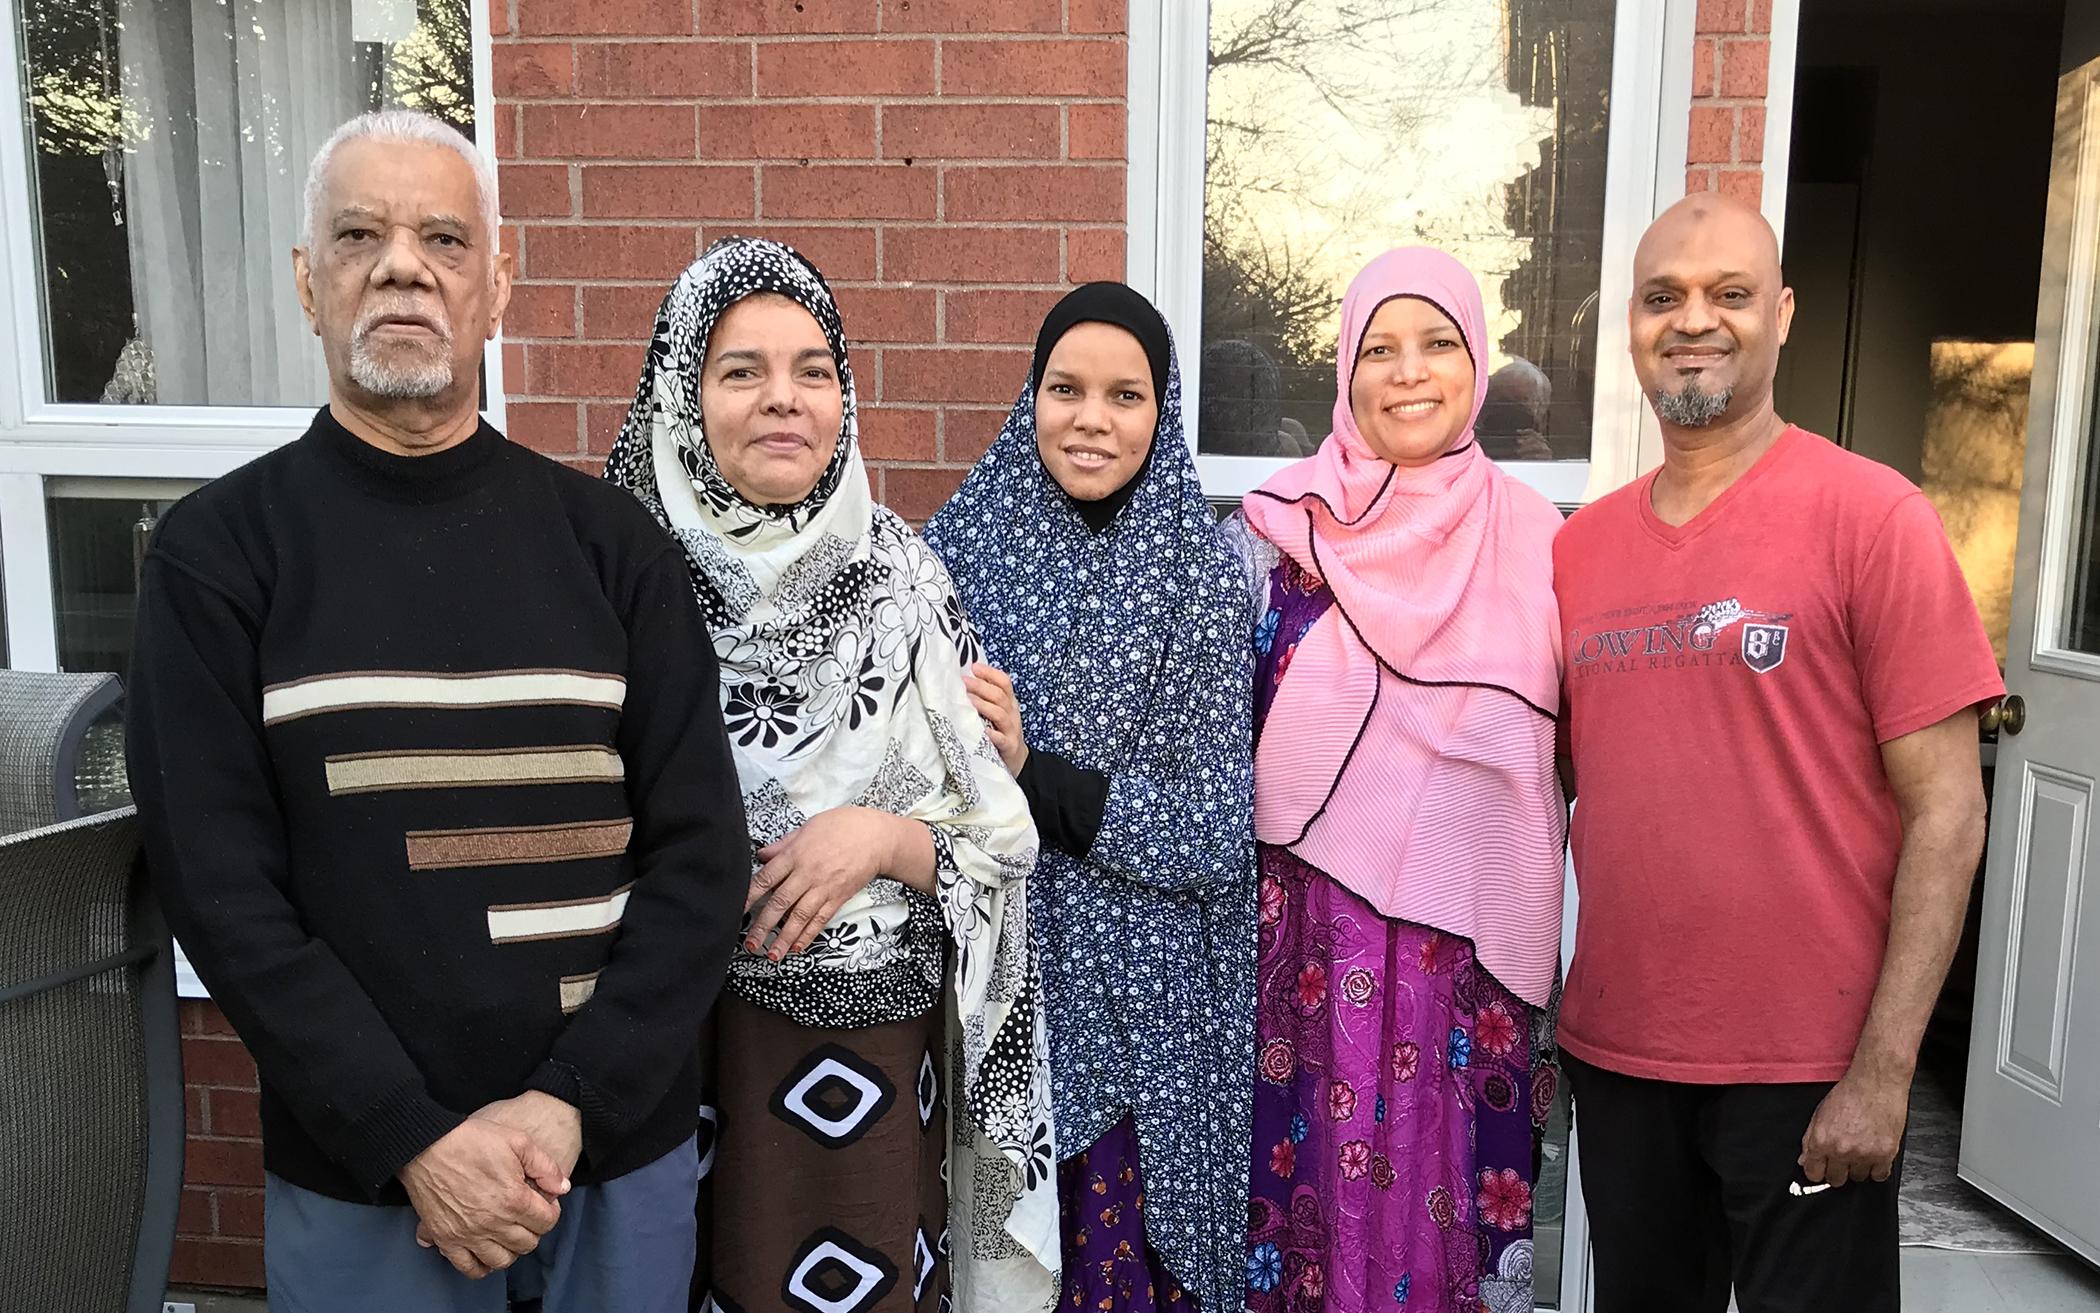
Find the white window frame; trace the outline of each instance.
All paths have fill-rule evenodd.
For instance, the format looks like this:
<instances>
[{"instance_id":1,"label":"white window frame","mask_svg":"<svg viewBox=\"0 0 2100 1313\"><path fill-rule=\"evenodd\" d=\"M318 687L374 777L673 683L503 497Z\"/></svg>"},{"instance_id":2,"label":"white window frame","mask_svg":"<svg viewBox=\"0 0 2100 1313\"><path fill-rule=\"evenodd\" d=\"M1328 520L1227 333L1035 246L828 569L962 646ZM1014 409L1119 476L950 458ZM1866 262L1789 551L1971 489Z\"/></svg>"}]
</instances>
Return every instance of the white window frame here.
<instances>
[{"instance_id":1,"label":"white window frame","mask_svg":"<svg viewBox=\"0 0 2100 1313\"><path fill-rule=\"evenodd\" d=\"M1591 455L1585 461L1503 462L1503 468L1563 506L1581 505L1627 482L1660 457L1659 439L1630 362L1624 307L1630 298L1633 247L1651 219L1684 195L1697 0L1618 0L1613 58ZM1190 0L1130 0L1127 280L1157 303L1183 344L1200 342L1208 5ZM1239 497L1288 463L1286 459L1202 454L1196 457L1204 488L1213 497ZM1181 364L1187 396L1200 389L1200 352L1184 348ZM1192 446L1198 441L1193 404L1184 418Z\"/></svg>"},{"instance_id":2,"label":"white window frame","mask_svg":"<svg viewBox=\"0 0 2100 1313\"><path fill-rule=\"evenodd\" d=\"M56 670L57 648L46 497L50 480L68 480L75 491L118 492L85 481L146 480L161 496L217 477L303 433L313 418L311 408L171 405L134 406L53 402L46 392L47 336L33 187L33 165L26 112L14 130L0 130L0 306L0 382L0 596L5 605L7 666L19 669ZM468 0L478 147L494 169L494 102L488 0ZM21 4L0 2L0 100L20 110L24 104ZM489 418L500 427L504 420L501 336L483 351ZM283 277L292 276L286 251Z\"/></svg>"}]
</instances>

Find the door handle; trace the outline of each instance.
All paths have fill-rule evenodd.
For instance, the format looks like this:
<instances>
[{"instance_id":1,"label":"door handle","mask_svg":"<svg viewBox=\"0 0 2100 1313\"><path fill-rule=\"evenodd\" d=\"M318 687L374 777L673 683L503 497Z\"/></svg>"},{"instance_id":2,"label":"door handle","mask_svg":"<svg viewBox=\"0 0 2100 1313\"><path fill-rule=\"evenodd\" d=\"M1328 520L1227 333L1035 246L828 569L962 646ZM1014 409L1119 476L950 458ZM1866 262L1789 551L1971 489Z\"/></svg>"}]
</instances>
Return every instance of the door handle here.
<instances>
[{"instance_id":1,"label":"door handle","mask_svg":"<svg viewBox=\"0 0 2100 1313\"><path fill-rule=\"evenodd\" d=\"M1982 713L1979 726L1984 733L2000 733L2010 736L2021 734L2026 722L2026 713L2024 701L2018 694L2009 694L1993 704Z\"/></svg>"}]
</instances>

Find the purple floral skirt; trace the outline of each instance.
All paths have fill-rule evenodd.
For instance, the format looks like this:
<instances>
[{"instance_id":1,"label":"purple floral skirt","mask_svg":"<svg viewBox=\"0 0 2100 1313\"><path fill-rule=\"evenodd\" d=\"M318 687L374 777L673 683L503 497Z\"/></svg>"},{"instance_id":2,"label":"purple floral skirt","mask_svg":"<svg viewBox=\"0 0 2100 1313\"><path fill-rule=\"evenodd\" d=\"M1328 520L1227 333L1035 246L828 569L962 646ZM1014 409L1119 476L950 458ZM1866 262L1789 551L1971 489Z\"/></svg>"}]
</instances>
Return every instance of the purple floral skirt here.
<instances>
[{"instance_id":1,"label":"purple floral skirt","mask_svg":"<svg viewBox=\"0 0 2100 1313\"><path fill-rule=\"evenodd\" d=\"M1532 1203L1540 1131L1552 1101L1557 1072L1535 1058L1534 1013L1476 964L1471 941L1379 915L1365 901L1284 850L1263 844L1255 1099L1248 1269L1250 1310L1261 1313L1532 1309Z\"/></svg>"},{"instance_id":2,"label":"purple floral skirt","mask_svg":"<svg viewBox=\"0 0 2100 1313\"><path fill-rule=\"evenodd\" d=\"M1145 1200L1138 1141L1132 1119L1128 1114L1086 1150L1062 1160L1059 1166L1060 1221L1063 1232L1063 1309L1100 1313L1194 1313L1198 1302L1184 1291L1146 1240L1143 1221Z\"/></svg>"}]
</instances>

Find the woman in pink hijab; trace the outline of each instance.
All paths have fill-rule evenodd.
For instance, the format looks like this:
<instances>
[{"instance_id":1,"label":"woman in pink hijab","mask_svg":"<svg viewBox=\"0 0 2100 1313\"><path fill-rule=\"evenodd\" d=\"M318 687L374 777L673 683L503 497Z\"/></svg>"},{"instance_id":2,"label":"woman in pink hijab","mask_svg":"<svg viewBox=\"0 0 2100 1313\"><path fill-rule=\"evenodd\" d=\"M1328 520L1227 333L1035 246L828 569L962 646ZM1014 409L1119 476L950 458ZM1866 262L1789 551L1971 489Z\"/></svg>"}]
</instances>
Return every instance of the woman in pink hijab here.
<instances>
[{"instance_id":1,"label":"woman in pink hijab","mask_svg":"<svg viewBox=\"0 0 2100 1313\"><path fill-rule=\"evenodd\" d=\"M1315 455L1288 468L1244 501L1241 536L1263 600L1256 635L1256 827L1262 876L1248 1284L1254 1313L1531 1309L1532 1197L1539 1136L1557 1081L1537 1039L1556 976L1566 811L1555 773L1554 726L1561 673L1549 544L1562 519L1551 503L1505 475L1480 451L1472 431L1486 392L1486 324L1478 285L1462 265L1441 251L1410 247L1379 256L1352 282L1342 304L1333 430Z\"/></svg>"}]
</instances>

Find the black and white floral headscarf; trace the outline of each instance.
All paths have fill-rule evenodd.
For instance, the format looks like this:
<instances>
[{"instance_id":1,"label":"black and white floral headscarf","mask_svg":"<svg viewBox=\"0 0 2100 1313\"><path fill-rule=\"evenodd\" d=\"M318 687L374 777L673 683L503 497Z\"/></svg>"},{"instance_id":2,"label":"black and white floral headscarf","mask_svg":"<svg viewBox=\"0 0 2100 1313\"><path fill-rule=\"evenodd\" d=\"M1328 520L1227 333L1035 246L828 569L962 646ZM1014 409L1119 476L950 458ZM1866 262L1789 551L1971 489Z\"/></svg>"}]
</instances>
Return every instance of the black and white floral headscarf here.
<instances>
[{"instance_id":1,"label":"black and white floral headscarf","mask_svg":"<svg viewBox=\"0 0 2100 1313\"><path fill-rule=\"evenodd\" d=\"M866 537L873 511L857 441L857 395L840 318L828 285L807 258L777 242L733 237L716 243L678 279L661 306L636 398L606 465L606 477L634 491L681 540L693 565L701 601L712 627L740 621L810 550L835 555L836 544ZM698 392L709 334L734 303L762 292L785 296L808 311L820 326L838 371L843 397L841 427L831 459L809 494L791 506L762 506L747 500L729 484L704 438ZM687 524L668 512L679 484L689 488L695 505ZM810 532L820 517L827 521L821 531Z\"/></svg>"},{"instance_id":2,"label":"black and white floral headscarf","mask_svg":"<svg viewBox=\"0 0 2100 1313\"><path fill-rule=\"evenodd\" d=\"M882 876L848 902L808 949L781 962L739 951L729 981L741 997L817 1028L865 1026L920 1015L952 994L952 1069L958 1086L949 1168L955 1280L960 1307L1029 1310L1054 1304L1060 1255L1047 1045L1040 980L1027 932L1027 883L1038 845L1025 797L1002 764L963 686L963 669L981 651L940 561L895 514L873 503L857 442L856 398L839 315L825 280L805 258L778 242L738 237L715 243L675 284L662 305L633 407L605 467L608 478L632 491L682 543L720 665L722 701L754 843L771 844L826 809L861 804L927 823L937 854L936 897L929 900ZM703 436L698 390L710 333L731 304L761 292L786 296L814 316L831 348L845 398L837 448L811 492L792 506L759 506L740 496L721 473Z\"/></svg>"}]
</instances>

